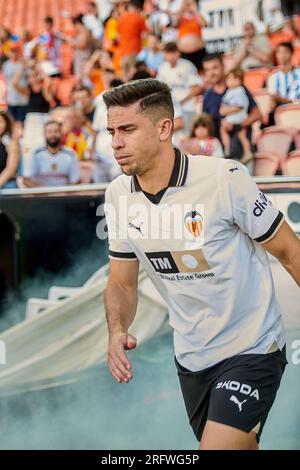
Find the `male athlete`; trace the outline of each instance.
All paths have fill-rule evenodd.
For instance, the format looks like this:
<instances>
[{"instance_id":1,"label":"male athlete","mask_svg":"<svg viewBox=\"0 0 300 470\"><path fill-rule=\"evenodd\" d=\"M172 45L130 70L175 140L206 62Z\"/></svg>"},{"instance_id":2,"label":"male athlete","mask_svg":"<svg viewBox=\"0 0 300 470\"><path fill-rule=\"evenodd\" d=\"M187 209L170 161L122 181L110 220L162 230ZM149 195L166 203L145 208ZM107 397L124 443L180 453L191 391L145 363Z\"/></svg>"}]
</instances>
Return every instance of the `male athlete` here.
<instances>
[{"instance_id":1,"label":"male athlete","mask_svg":"<svg viewBox=\"0 0 300 470\"><path fill-rule=\"evenodd\" d=\"M120 86L104 94L104 99L108 112L108 130L111 135L115 157L124 174L112 182L106 191L106 212L110 245L110 272L106 293L106 311L109 333L108 362L111 373L118 383L127 382L133 378L131 365L124 350L136 348L137 340L128 331L136 315L138 270L140 262L169 307L170 323L174 330L175 361L190 423L202 449L258 449L258 442L269 411L275 398L286 363L283 324L280 310L274 294L274 287L266 250L277 258L300 286L300 242L281 214L257 187L243 165L230 160L199 156L186 156L172 146L173 108L170 90L166 84L154 79L145 79Z\"/></svg>"}]
</instances>

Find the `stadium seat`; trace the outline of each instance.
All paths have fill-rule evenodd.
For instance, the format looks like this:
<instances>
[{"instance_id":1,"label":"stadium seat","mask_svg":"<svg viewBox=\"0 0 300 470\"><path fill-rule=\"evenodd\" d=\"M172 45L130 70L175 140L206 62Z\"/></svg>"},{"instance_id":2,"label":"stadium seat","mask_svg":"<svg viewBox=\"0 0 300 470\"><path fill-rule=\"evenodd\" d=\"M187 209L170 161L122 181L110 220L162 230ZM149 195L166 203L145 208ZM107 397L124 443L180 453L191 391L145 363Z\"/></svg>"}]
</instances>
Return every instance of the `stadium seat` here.
<instances>
[{"instance_id":1,"label":"stadium seat","mask_svg":"<svg viewBox=\"0 0 300 470\"><path fill-rule=\"evenodd\" d=\"M272 98L267 89L266 88L262 88L257 90L253 93L253 96L256 102L263 117L262 122L265 124L267 124L269 117L269 115L273 108L273 103Z\"/></svg>"},{"instance_id":2,"label":"stadium seat","mask_svg":"<svg viewBox=\"0 0 300 470\"><path fill-rule=\"evenodd\" d=\"M287 128L291 128L295 129L300 130L300 105L298 104L286 104L288 105L283 105L278 107L275 112L275 122L277 126L279 126Z\"/></svg>"},{"instance_id":3,"label":"stadium seat","mask_svg":"<svg viewBox=\"0 0 300 470\"><path fill-rule=\"evenodd\" d=\"M289 153L288 157L287 158L283 163L282 168L283 174L286 176L300 176L300 150L296 150L294 151Z\"/></svg>"},{"instance_id":4,"label":"stadium seat","mask_svg":"<svg viewBox=\"0 0 300 470\"><path fill-rule=\"evenodd\" d=\"M257 90L263 88L266 80L269 74L269 69L265 68L260 68L256 69L253 69L245 71L244 76L244 84L247 89L252 93L253 93Z\"/></svg>"},{"instance_id":5,"label":"stadium seat","mask_svg":"<svg viewBox=\"0 0 300 470\"><path fill-rule=\"evenodd\" d=\"M92 178L95 166L95 163L91 161L81 161L79 162L80 172L80 180L81 184L88 184L92 182Z\"/></svg>"},{"instance_id":6,"label":"stadium seat","mask_svg":"<svg viewBox=\"0 0 300 470\"><path fill-rule=\"evenodd\" d=\"M300 150L300 132L296 134L294 138L294 141L296 150Z\"/></svg>"},{"instance_id":7,"label":"stadium seat","mask_svg":"<svg viewBox=\"0 0 300 470\"><path fill-rule=\"evenodd\" d=\"M295 134L293 130L279 127L277 126L271 126L263 130L262 135L258 138L257 143L257 151L265 153L265 152L270 153L277 155L282 159L286 158L287 155L290 149L290 147L294 139Z\"/></svg>"},{"instance_id":8,"label":"stadium seat","mask_svg":"<svg viewBox=\"0 0 300 470\"><path fill-rule=\"evenodd\" d=\"M281 167L281 160L280 156L271 154L272 153L257 153L254 160L253 172L253 176L273 176L275 175L277 170Z\"/></svg>"}]
</instances>

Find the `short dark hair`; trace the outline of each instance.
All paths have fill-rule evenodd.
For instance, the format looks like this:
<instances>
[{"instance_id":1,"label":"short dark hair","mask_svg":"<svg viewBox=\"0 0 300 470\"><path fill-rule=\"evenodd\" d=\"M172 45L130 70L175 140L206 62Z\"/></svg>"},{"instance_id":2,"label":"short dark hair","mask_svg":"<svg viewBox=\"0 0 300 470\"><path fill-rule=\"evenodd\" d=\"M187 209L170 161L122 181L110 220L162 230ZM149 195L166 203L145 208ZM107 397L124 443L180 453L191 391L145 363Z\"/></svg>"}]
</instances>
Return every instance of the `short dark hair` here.
<instances>
[{"instance_id":1,"label":"short dark hair","mask_svg":"<svg viewBox=\"0 0 300 470\"><path fill-rule=\"evenodd\" d=\"M226 77L230 76L230 75L241 80L242 83L244 78L244 73L242 69L238 67L237 67L228 71L228 74L227 72Z\"/></svg>"},{"instance_id":2,"label":"short dark hair","mask_svg":"<svg viewBox=\"0 0 300 470\"><path fill-rule=\"evenodd\" d=\"M116 87L124 84L124 83L121 79L115 78L113 79L109 82L109 87L112 88L116 88Z\"/></svg>"},{"instance_id":3,"label":"short dark hair","mask_svg":"<svg viewBox=\"0 0 300 470\"><path fill-rule=\"evenodd\" d=\"M137 80L151 78L151 75L147 70L143 69L139 69L141 70L137 70L132 77L132 80Z\"/></svg>"},{"instance_id":4,"label":"short dark hair","mask_svg":"<svg viewBox=\"0 0 300 470\"><path fill-rule=\"evenodd\" d=\"M206 128L207 128L209 136L213 137L214 135L215 137L215 125L213 117L206 113L202 113L194 122L190 135L190 139L195 137L195 131L197 127L202 126Z\"/></svg>"},{"instance_id":5,"label":"short dark hair","mask_svg":"<svg viewBox=\"0 0 300 470\"><path fill-rule=\"evenodd\" d=\"M282 42L280 43L276 46L276 51L277 51L279 47L283 47L290 50L291 54L295 53L294 52L294 48L292 44L293 43L287 42Z\"/></svg>"},{"instance_id":6,"label":"short dark hair","mask_svg":"<svg viewBox=\"0 0 300 470\"><path fill-rule=\"evenodd\" d=\"M171 91L168 85L158 80L151 78L147 78L145 79L131 81L125 84L119 86L110 91L104 92L103 99L107 109L113 106L117 106L126 107L138 102L139 106L141 112L147 114L152 121L155 122L163 117L167 117L173 120L174 118L174 108L172 100Z\"/></svg>"},{"instance_id":7,"label":"short dark hair","mask_svg":"<svg viewBox=\"0 0 300 470\"><path fill-rule=\"evenodd\" d=\"M212 54L207 54L203 57L202 62L202 63L209 62L215 60L219 61L223 66L223 57L221 53L210 53Z\"/></svg>"},{"instance_id":8,"label":"short dark hair","mask_svg":"<svg viewBox=\"0 0 300 470\"><path fill-rule=\"evenodd\" d=\"M178 50L178 47L176 43L176 42L171 41L173 42L169 42L164 45L164 50L163 48L164 52L170 53L179 51Z\"/></svg>"},{"instance_id":9,"label":"short dark hair","mask_svg":"<svg viewBox=\"0 0 300 470\"><path fill-rule=\"evenodd\" d=\"M44 21L45 23L53 25L54 23L53 17L49 16L46 16L44 19Z\"/></svg>"},{"instance_id":10,"label":"short dark hair","mask_svg":"<svg viewBox=\"0 0 300 470\"><path fill-rule=\"evenodd\" d=\"M92 94L92 89L90 87L82 85L81 85L76 88L74 86L73 90L77 92L83 91L87 92L89 96L92 96L93 92Z\"/></svg>"},{"instance_id":11,"label":"short dark hair","mask_svg":"<svg viewBox=\"0 0 300 470\"><path fill-rule=\"evenodd\" d=\"M44 128L45 132L48 126L53 124L57 125L61 130L62 126L62 123L59 121L52 119L51 119L45 122L47 123L44 124Z\"/></svg>"}]
</instances>

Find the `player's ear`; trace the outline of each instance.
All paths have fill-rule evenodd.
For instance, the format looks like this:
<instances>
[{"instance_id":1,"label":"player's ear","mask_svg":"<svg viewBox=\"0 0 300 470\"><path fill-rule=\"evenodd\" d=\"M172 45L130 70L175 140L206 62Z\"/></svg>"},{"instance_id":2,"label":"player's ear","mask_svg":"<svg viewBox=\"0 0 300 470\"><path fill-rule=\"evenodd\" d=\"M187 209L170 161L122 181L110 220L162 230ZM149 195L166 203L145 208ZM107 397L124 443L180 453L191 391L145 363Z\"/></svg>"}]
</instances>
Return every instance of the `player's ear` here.
<instances>
[{"instance_id":1,"label":"player's ear","mask_svg":"<svg viewBox=\"0 0 300 470\"><path fill-rule=\"evenodd\" d=\"M158 124L159 132L159 138L161 142L164 142L168 140L172 134L173 128L173 120L168 118L164 118L160 120Z\"/></svg>"}]
</instances>

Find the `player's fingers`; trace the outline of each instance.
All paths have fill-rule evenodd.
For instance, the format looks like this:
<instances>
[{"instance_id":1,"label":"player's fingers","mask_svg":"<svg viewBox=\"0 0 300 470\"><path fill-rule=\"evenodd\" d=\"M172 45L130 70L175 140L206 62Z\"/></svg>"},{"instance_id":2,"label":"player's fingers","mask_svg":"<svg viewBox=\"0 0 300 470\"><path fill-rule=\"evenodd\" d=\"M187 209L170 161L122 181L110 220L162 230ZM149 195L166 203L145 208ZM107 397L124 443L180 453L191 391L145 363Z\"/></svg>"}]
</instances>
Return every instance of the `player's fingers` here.
<instances>
[{"instance_id":1,"label":"player's fingers","mask_svg":"<svg viewBox=\"0 0 300 470\"><path fill-rule=\"evenodd\" d=\"M110 355L110 359L113 364L114 368L115 368L115 372L117 372L118 377L123 381L127 382L131 377L131 374L126 368L122 362L119 358L117 354L117 353Z\"/></svg>"}]
</instances>

